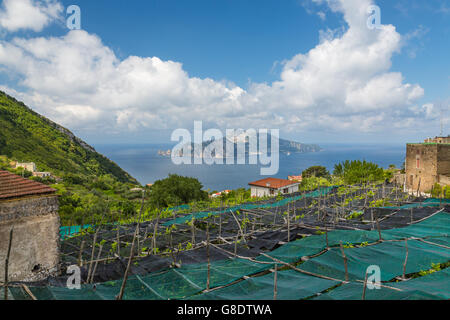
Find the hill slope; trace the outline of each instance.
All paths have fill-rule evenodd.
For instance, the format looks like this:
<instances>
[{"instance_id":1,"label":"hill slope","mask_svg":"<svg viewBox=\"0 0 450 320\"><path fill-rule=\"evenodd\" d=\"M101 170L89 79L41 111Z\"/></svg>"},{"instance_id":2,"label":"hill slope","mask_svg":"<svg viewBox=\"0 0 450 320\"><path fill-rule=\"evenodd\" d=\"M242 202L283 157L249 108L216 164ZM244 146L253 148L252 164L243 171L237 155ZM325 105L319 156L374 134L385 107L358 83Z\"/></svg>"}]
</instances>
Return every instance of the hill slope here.
<instances>
[{"instance_id":1,"label":"hill slope","mask_svg":"<svg viewBox=\"0 0 450 320\"><path fill-rule=\"evenodd\" d=\"M94 149L65 128L38 114L17 100L0 91L0 155L5 155L20 161L35 162L39 170L52 172L57 175L72 174L97 175L110 174L121 182L137 183L135 179L109 159L98 153Z\"/></svg>"}]
</instances>

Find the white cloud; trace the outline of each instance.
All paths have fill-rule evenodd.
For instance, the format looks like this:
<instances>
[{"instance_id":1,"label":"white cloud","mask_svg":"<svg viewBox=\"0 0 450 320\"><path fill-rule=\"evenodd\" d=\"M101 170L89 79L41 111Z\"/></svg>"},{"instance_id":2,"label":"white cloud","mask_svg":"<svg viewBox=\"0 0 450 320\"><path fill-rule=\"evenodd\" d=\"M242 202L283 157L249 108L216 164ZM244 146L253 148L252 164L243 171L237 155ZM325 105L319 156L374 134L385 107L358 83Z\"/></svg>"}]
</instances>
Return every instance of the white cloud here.
<instances>
[{"instance_id":1,"label":"white cloud","mask_svg":"<svg viewBox=\"0 0 450 320\"><path fill-rule=\"evenodd\" d=\"M55 0L4 0L3 5L0 11L0 26L10 32L15 32L19 30L24 30L29 29L38 32L55 20L60 18L63 8L61 4Z\"/></svg>"},{"instance_id":2,"label":"white cloud","mask_svg":"<svg viewBox=\"0 0 450 320\"><path fill-rule=\"evenodd\" d=\"M326 19L326 15L323 11L319 11L318 13L317 11L317 14L322 21L325 21Z\"/></svg>"},{"instance_id":3,"label":"white cloud","mask_svg":"<svg viewBox=\"0 0 450 320\"><path fill-rule=\"evenodd\" d=\"M96 36L83 31L72 31L63 37L22 39L17 38L9 42L0 42L0 64L10 72L20 77L19 85L28 88L23 95L25 101L46 115L71 128L96 128L110 131L160 129L184 127L190 127L194 120L203 120L206 124L221 127L261 128L266 127L298 132L307 130L381 132L401 120L425 93L419 85L405 83L401 73L390 71L392 56L401 50L402 38L393 25L384 25L381 29L369 30L366 25L367 16L366 9L373 2L369 0L326 0L332 11L343 14L348 26L338 30L322 32L319 44L305 54L299 54L284 62L279 80L272 83L251 83L246 90L231 83L191 77L184 71L181 63L162 60L156 57L143 57L131 56L122 60Z\"/></svg>"}]
</instances>

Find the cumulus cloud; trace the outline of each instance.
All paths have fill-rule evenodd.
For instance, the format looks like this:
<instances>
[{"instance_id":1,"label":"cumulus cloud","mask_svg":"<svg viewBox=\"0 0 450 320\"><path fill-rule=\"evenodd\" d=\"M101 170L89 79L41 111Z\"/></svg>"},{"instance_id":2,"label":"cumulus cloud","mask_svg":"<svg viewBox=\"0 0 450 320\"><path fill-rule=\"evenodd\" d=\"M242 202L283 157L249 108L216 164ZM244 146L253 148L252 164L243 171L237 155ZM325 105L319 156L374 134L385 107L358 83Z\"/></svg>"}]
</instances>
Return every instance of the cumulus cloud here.
<instances>
[{"instance_id":1,"label":"cumulus cloud","mask_svg":"<svg viewBox=\"0 0 450 320\"><path fill-rule=\"evenodd\" d=\"M44 27L48 25L53 21L60 18L64 7L57 0L4 0L3 5L0 11L0 26L8 31L13 32L21 30L32 30L36 32L42 31Z\"/></svg>"},{"instance_id":2,"label":"cumulus cloud","mask_svg":"<svg viewBox=\"0 0 450 320\"><path fill-rule=\"evenodd\" d=\"M369 30L366 25L368 6L374 3L370 0L313 0L328 5L331 10L344 16L347 25L342 29L322 32L319 44L307 53L297 55L283 62L280 79L272 83L251 83L246 90L228 82L190 77L179 62L164 61L156 57L143 57L131 56L122 60L96 36L83 31L72 31L62 37L17 38L9 42L0 42L0 65L9 72L19 77L18 85L27 88L23 99L46 115L70 127L82 128L92 126L109 130L167 129L191 126L194 120L202 120L209 125L221 127L264 128L280 128L286 131L323 130L331 131L356 130L363 132L382 130L408 113L425 91L418 85L406 83L401 73L390 71L392 56L401 50L402 38L393 25L383 25L381 29Z\"/></svg>"}]
</instances>

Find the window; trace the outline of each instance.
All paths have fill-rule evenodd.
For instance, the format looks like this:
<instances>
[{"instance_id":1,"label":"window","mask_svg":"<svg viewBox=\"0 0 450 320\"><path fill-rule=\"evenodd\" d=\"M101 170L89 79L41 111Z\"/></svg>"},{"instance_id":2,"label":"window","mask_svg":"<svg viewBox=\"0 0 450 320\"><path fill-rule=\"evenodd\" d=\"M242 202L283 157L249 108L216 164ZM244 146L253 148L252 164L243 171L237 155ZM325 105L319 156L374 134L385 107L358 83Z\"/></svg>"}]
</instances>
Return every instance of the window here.
<instances>
[{"instance_id":1,"label":"window","mask_svg":"<svg viewBox=\"0 0 450 320\"><path fill-rule=\"evenodd\" d=\"M288 188L285 188L283 191L283 193L288 193Z\"/></svg>"},{"instance_id":2,"label":"window","mask_svg":"<svg viewBox=\"0 0 450 320\"><path fill-rule=\"evenodd\" d=\"M420 157L418 154L416 157L416 168L419 169L420 167Z\"/></svg>"}]
</instances>

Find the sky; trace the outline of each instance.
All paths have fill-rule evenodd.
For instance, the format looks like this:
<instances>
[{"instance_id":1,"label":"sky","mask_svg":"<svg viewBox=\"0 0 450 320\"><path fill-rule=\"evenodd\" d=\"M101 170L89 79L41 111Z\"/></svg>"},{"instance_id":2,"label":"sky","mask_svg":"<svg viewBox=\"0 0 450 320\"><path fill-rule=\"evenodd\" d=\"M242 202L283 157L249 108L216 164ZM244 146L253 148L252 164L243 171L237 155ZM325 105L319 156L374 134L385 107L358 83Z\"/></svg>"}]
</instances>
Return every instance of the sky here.
<instances>
[{"instance_id":1,"label":"sky","mask_svg":"<svg viewBox=\"0 0 450 320\"><path fill-rule=\"evenodd\" d=\"M231 129L280 129L281 137L308 143L395 143L418 142L427 137L439 135L442 122L445 135L450 134L450 3L446 0L258 0L107 0L3 0L0 6L0 89L22 101L36 111L66 127L91 144L170 142L171 132L179 128L193 129L194 121L203 121L204 128ZM70 30L67 26L67 8L73 4L80 8L81 30ZM374 4L380 9L380 25L370 28L375 23L368 8Z\"/></svg>"}]
</instances>

